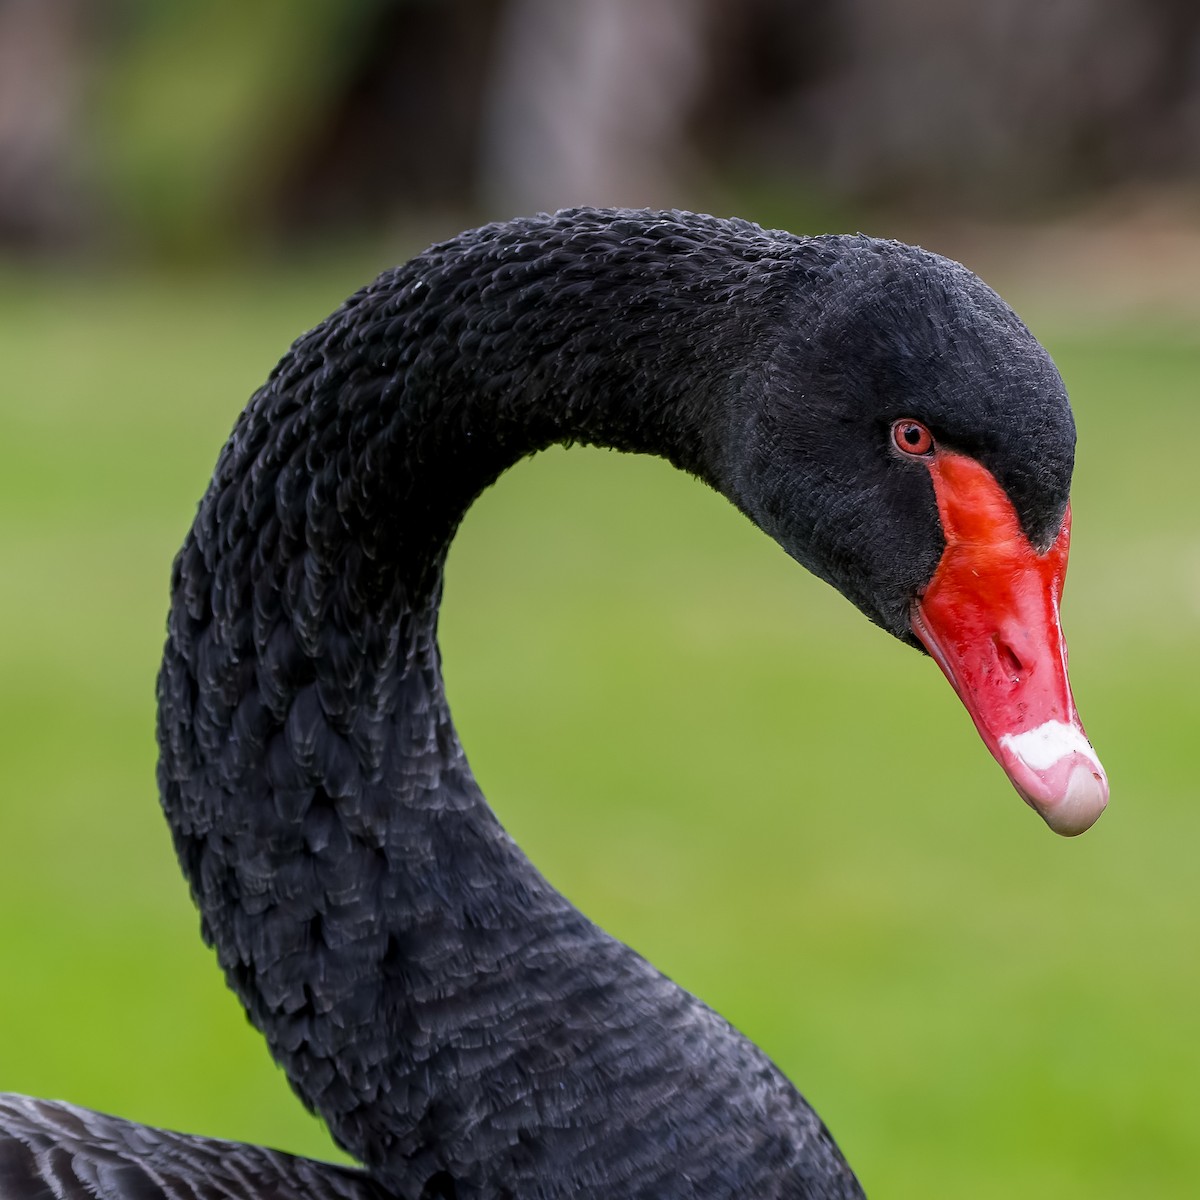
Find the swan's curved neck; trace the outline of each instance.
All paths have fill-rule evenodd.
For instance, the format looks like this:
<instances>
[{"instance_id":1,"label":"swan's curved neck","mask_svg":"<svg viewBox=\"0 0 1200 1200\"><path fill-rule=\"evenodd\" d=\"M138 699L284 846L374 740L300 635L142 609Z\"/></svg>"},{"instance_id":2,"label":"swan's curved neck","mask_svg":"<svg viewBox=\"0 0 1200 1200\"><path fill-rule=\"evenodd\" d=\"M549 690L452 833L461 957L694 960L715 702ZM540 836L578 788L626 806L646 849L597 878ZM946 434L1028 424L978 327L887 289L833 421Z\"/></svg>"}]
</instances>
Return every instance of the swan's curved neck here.
<instances>
[{"instance_id":1,"label":"swan's curved neck","mask_svg":"<svg viewBox=\"0 0 1200 1200\"><path fill-rule=\"evenodd\" d=\"M628 995L667 986L645 964L594 928L542 879L492 817L469 771L443 695L435 628L443 560L451 536L473 498L517 458L556 442L578 441L659 454L720 486L725 422L765 356L782 301L776 278L794 273L788 254L763 236L643 220L597 219L592 226L548 219L469 234L384 275L293 347L239 420L175 567L168 641L159 686L160 788L180 856L224 971L303 1099L328 1119L336 1138L398 1186L412 1186L440 1163L511 1147L511 1128L556 1124L555 1110L579 1100L560 1077L579 1053L597 1070L608 1052L590 1045L597 1020L626 1054L634 1031L611 1028ZM661 1023L687 1019L695 1002L663 992Z\"/></svg>"},{"instance_id":2,"label":"swan's curved neck","mask_svg":"<svg viewBox=\"0 0 1200 1200\"><path fill-rule=\"evenodd\" d=\"M288 476L294 493L283 509L337 509L343 520L329 538L335 555L356 542L366 555L362 585L402 589L411 602L435 589L445 551L460 519L478 494L516 460L553 444L577 442L654 454L721 487L730 409L770 351L769 333L787 299L778 278L794 279L795 262L760 234L719 244L665 222L607 221L591 229L549 221L492 228L446 243L383 275L294 347L246 417L254 440L279 445L281 420L296 418L289 441L306 447L305 467L336 494L303 496L304 475Z\"/></svg>"}]
</instances>

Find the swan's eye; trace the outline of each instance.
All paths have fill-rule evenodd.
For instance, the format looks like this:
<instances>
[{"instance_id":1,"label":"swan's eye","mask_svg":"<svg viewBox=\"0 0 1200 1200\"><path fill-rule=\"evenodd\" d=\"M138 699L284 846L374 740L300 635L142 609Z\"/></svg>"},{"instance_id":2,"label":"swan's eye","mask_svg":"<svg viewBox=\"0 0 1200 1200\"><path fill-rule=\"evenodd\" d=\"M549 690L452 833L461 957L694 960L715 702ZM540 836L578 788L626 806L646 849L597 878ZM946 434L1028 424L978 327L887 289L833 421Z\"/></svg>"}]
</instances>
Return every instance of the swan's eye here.
<instances>
[{"instance_id":1,"label":"swan's eye","mask_svg":"<svg viewBox=\"0 0 1200 1200\"><path fill-rule=\"evenodd\" d=\"M893 423L891 430L893 442L897 449L907 455L918 456L929 454L934 448L934 440L929 430L920 422L910 419L902 419Z\"/></svg>"}]
</instances>

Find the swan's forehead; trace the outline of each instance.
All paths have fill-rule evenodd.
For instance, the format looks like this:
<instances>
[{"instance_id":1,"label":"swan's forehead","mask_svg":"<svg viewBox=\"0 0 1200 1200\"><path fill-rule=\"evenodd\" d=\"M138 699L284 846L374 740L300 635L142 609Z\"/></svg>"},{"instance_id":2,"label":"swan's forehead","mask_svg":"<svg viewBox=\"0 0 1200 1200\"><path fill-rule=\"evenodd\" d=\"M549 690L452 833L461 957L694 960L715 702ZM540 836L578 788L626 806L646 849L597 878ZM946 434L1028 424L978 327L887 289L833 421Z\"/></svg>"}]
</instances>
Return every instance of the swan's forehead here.
<instances>
[{"instance_id":1,"label":"swan's forehead","mask_svg":"<svg viewBox=\"0 0 1200 1200\"><path fill-rule=\"evenodd\" d=\"M1010 359L962 380L936 421L948 446L972 455L988 468L1007 494L1031 543L1040 550L1050 545L1058 534L1069 499L1075 452L1075 426L1065 387L1054 364L1042 347L1030 336Z\"/></svg>"},{"instance_id":2,"label":"swan's forehead","mask_svg":"<svg viewBox=\"0 0 1200 1200\"><path fill-rule=\"evenodd\" d=\"M893 295L893 336L880 340L876 381L889 391L888 402L925 421L943 445L976 458L991 471L1011 499L1028 537L1036 545L1050 544L1058 531L1068 501L1074 460L1075 426L1065 385L1051 356L1014 313L988 286L959 264L939 264L921 279Z\"/></svg>"}]
</instances>

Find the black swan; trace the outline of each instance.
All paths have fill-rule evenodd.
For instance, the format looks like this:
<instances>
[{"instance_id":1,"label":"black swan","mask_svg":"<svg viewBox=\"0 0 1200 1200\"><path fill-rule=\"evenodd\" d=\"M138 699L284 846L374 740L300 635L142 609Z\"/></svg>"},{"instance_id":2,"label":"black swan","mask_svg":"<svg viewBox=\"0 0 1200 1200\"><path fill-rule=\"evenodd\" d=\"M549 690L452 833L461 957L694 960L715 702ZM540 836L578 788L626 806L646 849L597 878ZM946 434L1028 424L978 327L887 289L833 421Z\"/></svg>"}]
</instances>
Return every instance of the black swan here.
<instances>
[{"instance_id":1,"label":"black swan","mask_svg":"<svg viewBox=\"0 0 1200 1200\"><path fill-rule=\"evenodd\" d=\"M496 821L472 777L444 698L436 633L444 555L473 498L520 458L555 443L581 442L662 456L720 491L803 565L836 587L878 625L936 658L1019 793L1060 834L1081 833L1105 807L1108 785L1073 707L1058 614L1069 536L1075 426L1053 362L1007 305L965 268L919 249L860 236L799 237L741 222L674 212L576 210L483 227L436 246L380 277L294 345L238 420L174 568L168 635L158 687L161 797L208 943L295 1089L366 1171L150 1129L55 1102L0 1097L0 1198L163 1196L485 1198L859 1197L863 1193L827 1129L767 1057L713 1012L582 916L542 878Z\"/></svg>"}]
</instances>

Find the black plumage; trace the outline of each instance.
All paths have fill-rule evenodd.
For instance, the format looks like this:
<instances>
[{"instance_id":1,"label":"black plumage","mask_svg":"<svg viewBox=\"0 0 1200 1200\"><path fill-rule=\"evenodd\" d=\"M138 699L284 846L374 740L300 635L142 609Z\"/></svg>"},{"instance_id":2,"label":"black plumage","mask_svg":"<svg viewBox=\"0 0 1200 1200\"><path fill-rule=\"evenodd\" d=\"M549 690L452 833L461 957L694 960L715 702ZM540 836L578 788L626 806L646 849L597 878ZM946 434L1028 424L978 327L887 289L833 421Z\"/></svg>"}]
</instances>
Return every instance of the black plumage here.
<instances>
[{"instance_id":1,"label":"black plumage","mask_svg":"<svg viewBox=\"0 0 1200 1200\"><path fill-rule=\"evenodd\" d=\"M300 1096L388 1193L406 1197L856 1197L862 1193L827 1129L768 1058L708 1008L582 916L544 880L496 821L474 781L446 706L436 634L443 562L453 532L473 499L515 461L550 444L580 442L660 455L723 492L789 552L899 638L914 644L907 609L935 569L944 545L929 477L889 449L890 422L910 415L987 466L1005 487L1032 542L1053 538L1067 502L1075 435L1063 387L1049 358L1011 311L965 268L914 248L859 236L806 238L695 214L576 210L484 227L437 246L380 277L293 346L239 419L174 567L168 637L158 687L161 798L183 867L224 972ZM138 1160L138 1146L190 1177L245 1154L278 1179L244 1195L376 1195L363 1175L131 1127L65 1108L12 1100L0 1112L0 1161L23 1167L20 1147L49 1147L60 1132L82 1161ZM178 1194L166 1182L147 1192L122 1165L96 1193L106 1197ZM0 1179L2 1200L42 1196L33 1169Z\"/></svg>"},{"instance_id":2,"label":"black plumage","mask_svg":"<svg viewBox=\"0 0 1200 1200\"><path fill-rule=\"evenodd\" d=\"M323 1200L393 1200L390 1193L361 1170L320 1163L255 1146L170 1133L63 1103L0 1094L0 1196L7 1200L93 1200L119 1197L123 1200L283 1200L287 1197L319 1197Z\"/></svg>"}]
</instances>

